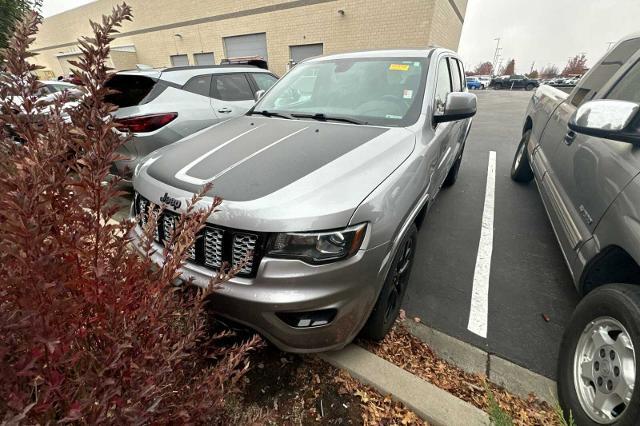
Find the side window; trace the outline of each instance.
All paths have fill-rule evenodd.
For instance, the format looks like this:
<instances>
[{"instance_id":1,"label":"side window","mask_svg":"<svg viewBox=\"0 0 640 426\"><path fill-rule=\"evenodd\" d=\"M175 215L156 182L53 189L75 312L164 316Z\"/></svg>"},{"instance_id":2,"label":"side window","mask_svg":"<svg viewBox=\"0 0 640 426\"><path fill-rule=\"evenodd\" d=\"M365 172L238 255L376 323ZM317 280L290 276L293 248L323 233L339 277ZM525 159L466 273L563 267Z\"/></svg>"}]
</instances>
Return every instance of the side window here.
<instances>
[{"instance_id":1,"label":"side window","mask_svg":"<svg viewBox=\"0 0 640 426\"><path fill-rule=\"evenodd\" d=\"M570 101L574 106L578 107L583 103L592 99L596 96L598 92L629 59L634 54L640 49L640 38L635 38L621 43L615 48L600 62L599 62L585 78L581 79L578 85L570 95Z\"/></svg>"},{"instance_id":2,"label":"side window","mask_svg":"<svg viewBox=\"0 0 640 426\"><path fill-rule=\"evenodd\" d=\"M212 84L212 93L214 98L227 101L235 101L252 100L255 98L244 72L235 74L213 75Z\"/></svg>"},{"instance_id":3,"label":"side window","mask_svg":"<svg viewBox=\"0 0 640 426\"><path fill-rule=\"evenodd\" d=\"M640 104L640 62L638 60L611 90L606 97L608 99L620 100L638 103Z\"/></svg>"},{"instance_id":4,"label":"side window","mask_svg":"<svg viewBox=\"0 0 640 426\"><path fill-rule=\"evenodd\" d=\"M447 95L451 92L451 82L448 61L443 57L439 62L438 67L438 71L436 85L435 97L434 114L436 115L444 113L446 100Z\"/></svg>"},{"instance_id":5,"label":"side window","mask_svg":"<svg viewBox=\"0 0 640 426\"><path fill-rule=\"evenodd\" d=\"M462 90L463 92L466 88L466 82L464 70L462 62L458 60L456 60L456 62L458 66L461 80L462 84Z\"/></svg>"},{"instance_id":6,"label":"side window","mask_svg":"<svg viewBox=\"0 0 640 426\"><path fill-rule=\"evenodd\" d=\"M252 76L259 90L268 90L278 79L270 74L262 73L251 73L251 77Z\"/></svg>"},{"instance_id":7,"label":"side window","mask_svg":"<svg viewBox=\"0 0 640 426\"><path fill-rule=\"evenodd\" d=\"M447 59L449 63L449 67L451 75L452 87L452 91L457 92L462 91L462 87L459 69L457 65L457 61L452 58Z\"/></svg>"},{"instance_id":8,"label":"side window","mask_svg":"<svg viewBox=\"0 0 640 426\"><path fill-rule=\"evenodd\" d=\"M183 87L183 90L200 95L209 97L210 93L210 89L211 75L202 75L191 78Z\"/></svg>"}]
</instances>

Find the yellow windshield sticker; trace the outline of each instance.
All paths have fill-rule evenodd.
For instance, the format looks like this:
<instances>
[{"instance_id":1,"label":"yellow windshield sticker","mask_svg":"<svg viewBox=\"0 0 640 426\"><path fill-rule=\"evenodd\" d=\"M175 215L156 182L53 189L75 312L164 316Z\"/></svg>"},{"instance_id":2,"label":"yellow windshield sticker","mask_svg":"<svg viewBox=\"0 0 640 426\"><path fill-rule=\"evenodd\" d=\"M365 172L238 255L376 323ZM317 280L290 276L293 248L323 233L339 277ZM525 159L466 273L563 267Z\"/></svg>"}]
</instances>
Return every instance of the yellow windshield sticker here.
<instances>
[{"instance_id":1,"label":"yellow windshield sticker","mask_svg":"<svg viewBox=\"0 0 640 426\"><path fill-rule=\"evenodd\" d=\"M410 65L406 64L390 64L389 69L389 70L400 71L408 71L410 67Z\"/></svg>"}]
</instances>

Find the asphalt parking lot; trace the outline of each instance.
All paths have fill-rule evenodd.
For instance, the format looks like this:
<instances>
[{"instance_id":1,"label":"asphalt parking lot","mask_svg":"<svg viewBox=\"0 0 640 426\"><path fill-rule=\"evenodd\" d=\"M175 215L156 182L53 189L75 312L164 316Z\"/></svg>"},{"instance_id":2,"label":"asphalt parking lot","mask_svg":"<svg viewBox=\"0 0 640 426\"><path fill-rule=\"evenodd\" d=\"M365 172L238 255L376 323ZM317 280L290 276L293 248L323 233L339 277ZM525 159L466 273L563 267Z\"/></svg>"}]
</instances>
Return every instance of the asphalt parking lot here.
<instances>
[{"instance_id":1,"label":"asphalt parking lot","mask_svg":"<svg viewBox=\"0 0 640 426\"><path fill-rule=\"evenodd\" d=\"M478 91L478 112L468 139L458 181L453 187L441 190L419 234L418 250L404 305L408 317L418 317L429 326L552 379L556 376L556 361L563 330L577 304L578 298L534 183L524 186L511 181L509 174L512 160L520 138L524 115L531 92L517 91ZM483 217L490 151L494 151L496 160L493 243L488 284L486 339L468 330L474 281Z\"/></svg>"}]
</instances>

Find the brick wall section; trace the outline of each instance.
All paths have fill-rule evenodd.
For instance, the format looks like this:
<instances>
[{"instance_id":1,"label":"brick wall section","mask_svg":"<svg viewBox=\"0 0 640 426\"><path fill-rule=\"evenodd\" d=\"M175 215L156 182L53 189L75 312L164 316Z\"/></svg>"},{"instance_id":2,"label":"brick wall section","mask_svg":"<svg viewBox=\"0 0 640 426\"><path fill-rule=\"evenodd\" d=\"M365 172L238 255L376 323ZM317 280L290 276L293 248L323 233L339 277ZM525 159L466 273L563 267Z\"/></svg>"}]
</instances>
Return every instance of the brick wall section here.
<instances>
[{"instance_id":1,"label":"brick wall section","mask_svg":"<svg viewBox=\"0 0 640 426\"><path fill-rule=\"evenodd\" d=\"M457 50L462 24L448 1L455 1L463 15L466 8L466 0L338 0L293 8L148 32L120 37L113 42L114 46L134 45L137 52L137 62L157 67L170 66L170 54L189 54L190 63L194 63L193 53L214 52L217 64L224 56L223 37L237 35L265 32L267 37L268 61L271 70L280 75L284 73L289 59L289 45L324 43L324 54L383 48L424 47L433 44ZM159 26L275 5L290 3L289 1L240 0L127 0L133 9L134 21L125 23L122 32L140 31ZM74 45L56 46L72 43L80 36L89 34L89 19L97 20L103 14L108 13L114 4L122 0L100 0L46 19L34 44L39 54L34 61L59 74L63 72L56 55L76 51ZM343 16L337 10L345 10Z\"/></svg>"}]
</instances>

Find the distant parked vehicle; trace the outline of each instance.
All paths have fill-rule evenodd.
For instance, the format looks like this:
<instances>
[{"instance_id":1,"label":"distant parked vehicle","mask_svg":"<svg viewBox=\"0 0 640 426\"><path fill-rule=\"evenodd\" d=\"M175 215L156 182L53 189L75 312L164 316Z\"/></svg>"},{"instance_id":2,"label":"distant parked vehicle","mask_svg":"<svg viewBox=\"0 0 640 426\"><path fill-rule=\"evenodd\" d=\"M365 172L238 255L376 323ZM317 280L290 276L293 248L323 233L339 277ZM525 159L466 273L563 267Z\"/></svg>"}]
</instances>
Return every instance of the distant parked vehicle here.
<instances>
[{"instance_id":1,"label":"distant parked vehicle","mask_svg":"<svg viewBox=\"0 0 640 426\"><path fill-rule=\"evenodd\" d=\"M485 89L489 87L492 80L492 77L489 75L477 75L479 76L474 76L480 81L481 85L481 89Z\"/></svg>"},{"instance_id":2,"label":"distant parked vehicle","mask_svg":"<svg viewBox=\"0 0 640 426\"><path fill-rule=\"evenodd\" d=\"M535 88L539 87L540 83L538 80L528 78L523 75L510 75L506 76L503 76L493 79L490 86L491 87L497 90L506 89L510 90L513 89L524 89L528 91L532 90Z\"/></svg>"},{"instance_id":3,"label":"distant parked vehicle","mask_svg":"<svg viewBox=\"0 0 640 426\"><path fill-rule=\"evenodd\" d=\"M222 59L220 63L222 65L248 65L253 66L264 69L268 69L268 65L266 60L259 56L250 56L246 57L235 57Z\"/></svg>"},{"instance_id":4,"label":"distant parked vehicle","mask_svg":"<svg viewBox=\"0 0 640 426\"><path fill-rule=\"evenodd\" d=\"M483 88L483 86L479 79L475 77L467 77L466 80L466 84L468 89L473 89L477 90Z\"/></svg>"},{"instance_id":5,"label":"distant parked vehicle","mask_svg":"<svg viewBox=\"0 0 640 426\"><path fill-rule=\"evenodd\" d=\"M276 76L265 70L250 66L215 66L204 66L175 67L162 70L139 70L120 72L109 81L108 86L119 92L109 96L108 100L120 108L115 112L116 123L121 131L133 133L133 139L121 147L120 152L127 159L117 161L112 168L111 173L129 181L137 164L139 159L158 149L221 121L244 114L254 105L257 92L269 89L277 80Z\"/></svg>"}]
</instances>

